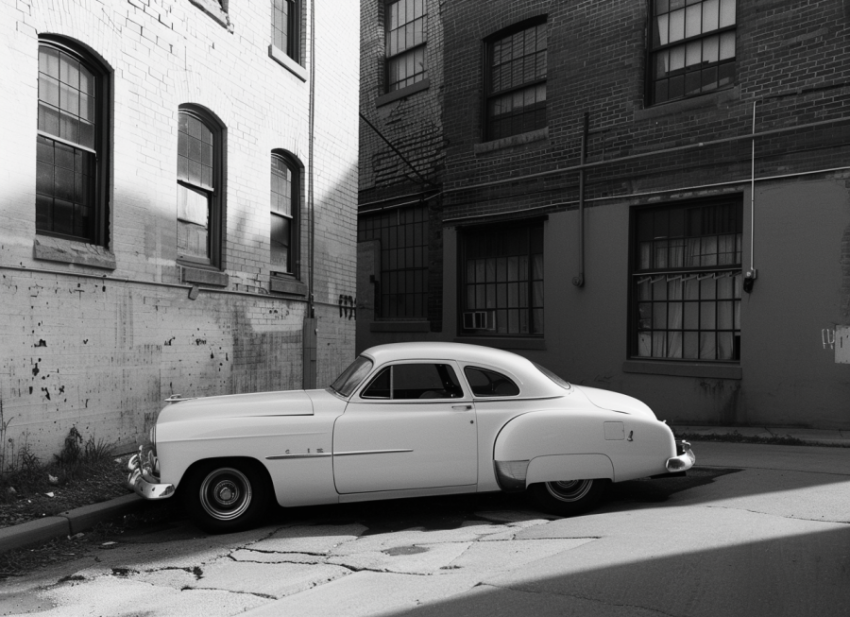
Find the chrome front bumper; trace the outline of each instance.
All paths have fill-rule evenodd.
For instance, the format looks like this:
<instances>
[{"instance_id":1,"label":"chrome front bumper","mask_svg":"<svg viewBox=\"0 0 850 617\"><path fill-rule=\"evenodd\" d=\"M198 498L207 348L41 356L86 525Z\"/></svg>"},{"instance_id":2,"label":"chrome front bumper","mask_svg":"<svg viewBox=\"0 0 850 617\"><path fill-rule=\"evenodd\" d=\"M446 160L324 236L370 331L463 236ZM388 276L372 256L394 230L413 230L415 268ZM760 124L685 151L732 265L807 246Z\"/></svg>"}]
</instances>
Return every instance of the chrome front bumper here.
<instances>
[{"instance_id":1,"label":"chrome front bumper","mask_svg":"<svg viewBox=\"0 0 850 617\"><path fill-rule=\"evenodd\" d=\"M129 474L126 481L125 486L143 498L153 500L171 497L174 493L174 486L170 484L163 484L159 482L156 456L153 449L148 446L140 446L138 453L133 455L129 460L126 468Z\"/></svg>"},{"instance_id":2,"label":"chrome front bumper","mask_svg":"<svg viewBox=\"0 0 850 617\"><path fill-rule=\"evenodd\" d=\"M676 442L677 456L668 459L666 463L666 469L671 473L677 473L684 472L691 468L695 463L695 456L691 449L690 443L682 440Z\"/></svg>"}]
</instances>

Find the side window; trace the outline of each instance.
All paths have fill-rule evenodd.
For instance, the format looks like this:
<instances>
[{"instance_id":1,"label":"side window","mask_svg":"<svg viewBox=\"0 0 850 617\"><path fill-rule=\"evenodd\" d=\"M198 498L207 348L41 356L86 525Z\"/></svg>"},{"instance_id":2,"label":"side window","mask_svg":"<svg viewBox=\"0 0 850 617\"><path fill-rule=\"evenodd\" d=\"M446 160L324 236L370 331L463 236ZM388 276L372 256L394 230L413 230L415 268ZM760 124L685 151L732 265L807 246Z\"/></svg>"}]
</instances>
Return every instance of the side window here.
<instances>
[{"instance_id":1,"label":"side window","mask_svg":"<svg viewBox=\"0 0 850 617\"><path fill-rule=\"evenodd\" d=\"M445 364L400 364L385 369L376 376L362 394L362 398L404 400L425 399L460 398L464 395L462 388L452 367Z\"/></svg>"},{"instance_id":2,"label":"side window","mask_svg":"<svg viewBox=\"0 0 850 617\"><path fill-rule=\"evenodd\" d=\"M107 70L92 57L68 42L43 38L39 44L37 163L36 209L36 233L107 246L108 211L107 206L107 175L109 160L109 135Z\"/></svg>"},{"instance_id":3,"label":"side window","mask_svg":"<svg viewBox=\"0 0 850 617\"><path fill-rule=\"evenodd\" d=\"M391 383L392 367L388 367L379 373L366 388L361 395L362 398L379 399L387 399L391 398Z\"/></svg>"},{"instance_id":4,"label":"side window","mask_svg":"<svg viewBox=\"0 0 850 617\"><path fill-rule=\"evenodd\" d=\"M511 379L500 373L487 369L469 366L464 368L464 373L469 383L475 397L491 397L514 396L519 395L519 388Z\"/></svg>"}]
</instances>

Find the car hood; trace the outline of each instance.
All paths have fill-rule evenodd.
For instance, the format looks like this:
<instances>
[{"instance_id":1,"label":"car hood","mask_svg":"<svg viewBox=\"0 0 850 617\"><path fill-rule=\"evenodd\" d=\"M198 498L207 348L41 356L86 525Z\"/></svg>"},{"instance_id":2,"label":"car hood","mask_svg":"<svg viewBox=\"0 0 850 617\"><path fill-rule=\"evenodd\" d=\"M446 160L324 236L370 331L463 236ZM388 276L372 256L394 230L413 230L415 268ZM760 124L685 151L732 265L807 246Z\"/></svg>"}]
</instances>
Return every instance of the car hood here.
<instances>
[{"instance_id":1,"label":"car hood","mask_svg":"<svg viewBox=\"0 0 850 617\"><path fill-rule=\"evenodd\" d=\"M171 422L181 422L192 419L211 420L232 417L312 416L314 413L312 401L307 391L303 390L267 392L209 397L188 400L168 405L160 412L157 422L161 424Z\"/></svg>"},{"instance_id":2,"label":"car hood","mask_svg":"<svg viewBox=\"0 0 850 617\"><path fill-rule=\"evenodd\" d=\"M583 386L572 385L586 396L591 403L598 407L608 410L630 414L640 415L654 419L657 419L653 411L645 404L639 400L629 396L606 390Z\"/></svg>"}]
</instances>

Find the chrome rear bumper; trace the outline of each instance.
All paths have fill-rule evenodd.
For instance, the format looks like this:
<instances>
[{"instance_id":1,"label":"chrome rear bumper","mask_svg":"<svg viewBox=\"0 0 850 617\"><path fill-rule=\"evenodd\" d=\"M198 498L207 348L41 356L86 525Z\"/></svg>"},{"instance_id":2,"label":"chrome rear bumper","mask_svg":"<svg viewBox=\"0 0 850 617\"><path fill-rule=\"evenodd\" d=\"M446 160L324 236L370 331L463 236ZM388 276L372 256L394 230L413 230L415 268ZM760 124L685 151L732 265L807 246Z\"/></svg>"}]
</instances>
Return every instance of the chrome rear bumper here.
<instances>
[{"instance_id":1,"label":"chrome rear bumper","mask_svg":"<svg viewBox=\"0 0 850 617\"><path fill-rule=\"evenodd\" d=\"M677 473L686 471L695 465L695 456L691 449L690 443L686 441L676 441L677 456L667 459L666 466L667 472Z\"/></svg>"},{"instance_id":2,"label":"chrome rear bumper","mask_svg":"<svg viewBox=\"0 0 850 617\"><path fill-rule=\"evenodd\" d=\"M125 482L125 486L143 498L153 500L168 498L174 494L174 486L170 484L161 484L157 475L157 459L152 448L140 445L138 453L133 455L129 460L126 468L129 474Z\"/></svg>"}]
</instances>

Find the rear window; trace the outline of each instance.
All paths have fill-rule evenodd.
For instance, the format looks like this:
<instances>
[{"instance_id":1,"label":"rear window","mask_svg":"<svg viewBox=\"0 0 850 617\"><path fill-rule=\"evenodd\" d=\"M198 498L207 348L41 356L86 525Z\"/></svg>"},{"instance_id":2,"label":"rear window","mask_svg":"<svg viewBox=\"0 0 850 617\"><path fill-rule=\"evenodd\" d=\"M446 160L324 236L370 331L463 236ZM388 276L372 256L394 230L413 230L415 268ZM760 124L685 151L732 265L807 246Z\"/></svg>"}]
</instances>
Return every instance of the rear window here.
<instances>
[{"instance_id":1,"label":"rear window","mask_svg":"<svg viewBox=\"0 0 850 617\"><path fill-rule=\"evenodd\" d=\"M548 369L536 363L533 363L536 368L547 377L555 383L561 387L568 390L571 389L571 384Z\"/></svg>"},{"instance_id":2,"label":"rear window","mask_svg":"<svg viewBox=\"0 0 850 617\"><path fill-rule=\"evenodd\" d=\"M464 368L464 373L469 383L475 397L491 397L514 396L519 395L519 388L511 379L504 375L495 371L478 367L468 366Z\"/></svg>"}]
</instances>

